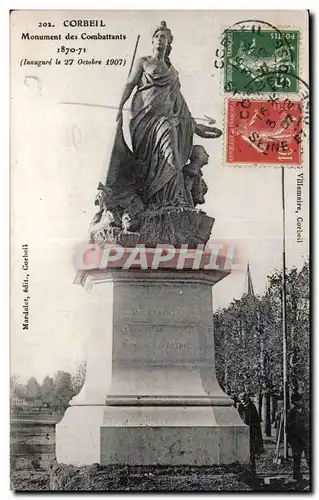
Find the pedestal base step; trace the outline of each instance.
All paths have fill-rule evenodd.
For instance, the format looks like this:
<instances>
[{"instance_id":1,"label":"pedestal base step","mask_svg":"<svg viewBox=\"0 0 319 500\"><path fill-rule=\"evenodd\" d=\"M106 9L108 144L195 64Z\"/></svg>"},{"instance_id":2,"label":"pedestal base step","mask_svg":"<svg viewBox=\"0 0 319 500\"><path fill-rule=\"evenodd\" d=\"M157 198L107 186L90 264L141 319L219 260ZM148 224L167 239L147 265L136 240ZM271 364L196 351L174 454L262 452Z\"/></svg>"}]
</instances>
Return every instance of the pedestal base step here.
<instances>
[{"instance_id":1,"label":"pedestal base step","mask_svg":"<svg viewBox=\"0 0 319 500\"><path fill-rule=\"evenodd\" d=\"M232 406L222 407L114 407L102 406L76 406L68 408L63 419L56 427L56 453L58 462L75 465L89 465L95 463L103 465L115 464L128 465L201 465L228 464L237 462L245 464L249 462L249 446L248 427L243 424L236 409Z\"/></svg>"}]
</instances>

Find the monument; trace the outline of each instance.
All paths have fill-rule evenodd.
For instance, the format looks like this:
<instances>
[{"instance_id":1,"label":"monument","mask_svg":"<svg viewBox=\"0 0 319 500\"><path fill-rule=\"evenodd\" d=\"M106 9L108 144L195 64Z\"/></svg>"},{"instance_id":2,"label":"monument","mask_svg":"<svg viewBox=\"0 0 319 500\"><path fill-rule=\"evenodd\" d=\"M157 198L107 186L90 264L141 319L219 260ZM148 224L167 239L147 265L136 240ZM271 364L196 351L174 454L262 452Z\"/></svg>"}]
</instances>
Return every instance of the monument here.
<instances>
[{"instance_id":1,"label":"monument","mask_svg":"<svg viewBox=\"0 0 319 500\"><path fill-rule=\"evenodd\" d=\"M93 319L88 351L86 380L80 393L72 400L62 420L56 427L56 453L58 462L77 465L99 464L162 465L205 465L249 462L249 429L243 423L231 400L218 385L215 372L212 315L212 287L230 273L219 269L172 267L158 265L164 254L158 245L176 248L181 261L190 258L189 249L204 248L210 237L215 220L197 207L204 202L208 188L203 178L202 169L209 159L204 147L193 143L195 135L205 139L218 138L222 132L216 128L195 122L180 91L179 77L169 58L174 37L164 21L155 30L152 38L153 52L151 56L138 59L133 67L124 90L117 117L116 136L105 181L99 183L96 204L98 209L90 227L90 241L103 248L116 243L129 251L139 245L158 257L157 266L126 269L122 266L79 272L75 281L88 291L87 306ZM130 130L133 152L125 143L122 128L122 109L134 90Z\"/></svg>"}]
</instances>

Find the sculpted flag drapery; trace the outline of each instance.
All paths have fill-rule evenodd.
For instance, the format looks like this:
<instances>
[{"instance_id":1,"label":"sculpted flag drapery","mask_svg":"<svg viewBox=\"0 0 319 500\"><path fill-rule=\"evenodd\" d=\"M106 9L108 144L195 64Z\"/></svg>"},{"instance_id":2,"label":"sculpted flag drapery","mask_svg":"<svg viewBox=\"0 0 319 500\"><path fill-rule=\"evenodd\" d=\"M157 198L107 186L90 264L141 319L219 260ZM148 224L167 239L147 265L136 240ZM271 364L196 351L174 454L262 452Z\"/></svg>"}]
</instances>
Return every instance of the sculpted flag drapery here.
<instances>
[{"instance_id":1,"label":"sculpted flag drapery","mask_svg":"<svg viewBox=\"0 0 319 500\"><path fill-rule=\"evenodd\" d=\"M180 86L178 74L174 67L170 65L170 68L159 73L154 71L150 74L144 71L139 85L132 101L132 118L130 122L130 130L134 156L126 144L123 135L122 129L118 125L105 185L112 188L114 194L128 181L130 176L134 185L134 166L139 169L139 174L143 179L143 199L148 204L155 203L156 206L163 206L175 200L179 202L186 199L183 175L183 168L187 161L191 152L195 123L180 91Z\"/></svg>"},{"instance_id":2,"label":"sculpted flag drapery","mask_svg":"<svg viewBox=\"0 0 319 500\"><path fill-rule=\"evenodd\" d=\"M130 130L135 157L144 164L144 184L146 203L154 201L156 205L164 206L168 201L185 199L185 190L182 170L189 157L192 146L192 140L195 129L195 123L180 91L180 84L177 70L172 65L168 68L160 71L154 69L150 72L144 71L139 85L132 102L132 118L130 124Z\"/></svg>"},{"instance_id":3,"label":"sculpted flag drapery","mask_svg":"<svg viewBox=\"0 0 319 500\"><path fill-rule=\"evenodd\" d=\"M123 181L125 173L134 162L134 157L131 151L127 145L124 138L122 128L118 125L116 128L116 132L113 146L110 158L108 169L106 173L106 177L105 184L107 187L111 188L114 195L123 185Z\"/></svg>"}]
</instances>

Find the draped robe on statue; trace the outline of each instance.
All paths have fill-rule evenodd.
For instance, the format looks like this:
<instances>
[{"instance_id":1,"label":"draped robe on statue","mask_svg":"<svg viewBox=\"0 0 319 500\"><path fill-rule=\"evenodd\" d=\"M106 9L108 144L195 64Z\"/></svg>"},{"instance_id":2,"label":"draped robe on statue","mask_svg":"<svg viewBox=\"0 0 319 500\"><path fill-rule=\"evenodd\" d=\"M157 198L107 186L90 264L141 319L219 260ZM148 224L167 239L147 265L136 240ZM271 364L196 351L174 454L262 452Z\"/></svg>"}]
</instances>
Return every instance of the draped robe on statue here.
<instances>
[{"instance_id":1,"label":"draped robe on statue","mask_svg":"<svg viewBox=\"0 0 319 500\"><path fill-rule=\"evenodd\" d=\"M159 72L158 70L144 71L132 101L132 118L130 122L130 130L134 155L144 166L144 197L147 204L159 206L178 203L186 200L183 172L183 168L188 160L191 151L193 135L195 130L195 123L180 91L180 84L177 70L172 66Z\"/></svg>"},{"instance_id":2,"label":"draped robe on statue","mask_svg":"<svg viewBox=\"0 0 319 500\"><path fill-rule=\"evenodd\" d=\"M127 191L130 176L134 179L134 168L139 170L138 176L141 181L143 202L148 206L156 208L173 205L188 205L184 184L183 169L191 153L193 137L196 125L180 91L180 84L177 70L172 65L160 71L156 69L144 70L132 100L130 128L131 139L133 148L133 154L126 145L121 127L117 127L116 136L105 185L113 189L114 194L120 195L122 190Z\"/></svg>"}]
</instances>

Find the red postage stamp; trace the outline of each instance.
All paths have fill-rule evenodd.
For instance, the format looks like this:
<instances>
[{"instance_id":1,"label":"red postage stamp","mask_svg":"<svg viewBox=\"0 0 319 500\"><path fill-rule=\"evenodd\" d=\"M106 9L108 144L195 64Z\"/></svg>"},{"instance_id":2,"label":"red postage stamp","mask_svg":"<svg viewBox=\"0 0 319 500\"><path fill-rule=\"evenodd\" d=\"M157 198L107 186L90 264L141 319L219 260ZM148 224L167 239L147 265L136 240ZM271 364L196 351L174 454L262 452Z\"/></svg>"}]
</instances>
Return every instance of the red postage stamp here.
<instances>
[{"instance_id":1,"label":"red postage stamp","mask_svg":"<svg viewBox=\"0 0 319 500\"><path fill-rule=\"evenodd\" d=\"M235 164L253 164L296 165L301 164L303 131L302 126L302 101L293 101L289 99L281 100L271 99L265 100L255 100L245 99L239 100L231 99L227 101L226 140L226 163Z\"/></svg>"}]
</instances>

